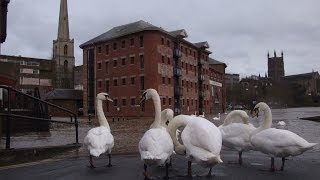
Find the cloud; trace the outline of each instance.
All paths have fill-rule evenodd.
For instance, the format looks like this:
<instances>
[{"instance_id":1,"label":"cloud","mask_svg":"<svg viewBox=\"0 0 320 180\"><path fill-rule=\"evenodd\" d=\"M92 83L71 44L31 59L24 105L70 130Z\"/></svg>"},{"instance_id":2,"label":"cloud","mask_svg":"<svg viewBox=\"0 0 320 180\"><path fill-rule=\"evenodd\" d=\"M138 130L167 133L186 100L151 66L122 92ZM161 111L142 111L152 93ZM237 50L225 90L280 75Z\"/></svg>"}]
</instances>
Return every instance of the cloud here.
<instances>
[{"instance_id":1,"label":"cloud","mask_svg":"<svg viewBox=\"0 0 320 180\"><path fill-rule=\"evenodd\" d=\"M68 0L70 35L75 41L75 50L76 64L82 64L82 52L79 45L107 31L116 26L140 20L144 20L156 26L160 26L166 30L170 31L178 29L185 29L189 35L188 40L192 42L208 41L213 58L223 61L228 65L227 72L238 73L242 76L264 74L267 70L267 52L273 53L274 49L279 53L284 50L285 71L286 75L310 72L313 70L320 71L319 61L320 35L320 13L319 9L320 1L314 0L305 1L291 0L264 0L260 1L250 0L237 1L225 0L205 0L199 1L169 0L156 1L142 0L133 1L127 0L114 1L96 0L92 1L82 0ZM20 0L14 0L9 3L8 20L8 38L1 48L3 54L27 56L43 58L50 58L52 53L52 41L57 37L59 10L60 1L44 0L34 0L30 1Z\"/></svg>"}]
</instances>

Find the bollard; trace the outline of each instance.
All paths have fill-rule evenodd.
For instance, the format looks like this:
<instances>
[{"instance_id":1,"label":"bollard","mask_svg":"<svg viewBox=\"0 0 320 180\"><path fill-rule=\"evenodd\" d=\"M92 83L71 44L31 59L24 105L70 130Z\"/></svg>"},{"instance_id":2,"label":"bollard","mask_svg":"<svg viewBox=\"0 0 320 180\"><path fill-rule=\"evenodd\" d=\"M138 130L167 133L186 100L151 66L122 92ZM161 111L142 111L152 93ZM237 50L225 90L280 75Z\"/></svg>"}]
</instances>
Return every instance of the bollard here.
<instances>
[{"instance_id":1,"label":"bollard","mask_svg":"<svg viewBox=\"0 0 320 180\"><path fill-rule=\"evenodd\" d=\"M89 113L88 118L89 123L91 123L91 113L90 115Z\"/></svg>"}]
</instances>

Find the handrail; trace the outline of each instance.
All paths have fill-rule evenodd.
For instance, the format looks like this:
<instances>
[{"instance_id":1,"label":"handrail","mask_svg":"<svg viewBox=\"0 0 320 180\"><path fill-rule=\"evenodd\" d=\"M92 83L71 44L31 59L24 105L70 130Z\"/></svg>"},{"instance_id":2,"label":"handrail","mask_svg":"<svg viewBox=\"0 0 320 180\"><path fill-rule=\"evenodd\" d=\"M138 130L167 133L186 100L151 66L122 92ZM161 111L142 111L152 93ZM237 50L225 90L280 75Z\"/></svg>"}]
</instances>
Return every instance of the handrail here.
<instances>
[{"instance_id":1,"label":"handrail","mask_svg":"<svg viewBox=\"0 0 320 180\"><path fill-rule=\"evenodd\" d=\"M6 149L10 149L10 132L11 120L10 122L11 117L22 118L30 120L34 120L41 121L58 123L69 124L74 124L76 129L76 143L78 143L78 122L76 113L73 112L67 109L56 105L51 103L32 96L24 93L13 88L9 86L4 85L0 85L0 88L6 89L8 92L8 104L7 111L4 113L0 113L0 116L5 116L7 117L6 132ZM19 94L37 101L45 104L59 109L72 115L71 117L71 121L72 121L72 117L73 115L75 120L74 123L70 122L59 121L45 118L32 117L14 114L12 114L11 107L11 92L16 92L14 93Z\"/></svg>"}]
</instances>

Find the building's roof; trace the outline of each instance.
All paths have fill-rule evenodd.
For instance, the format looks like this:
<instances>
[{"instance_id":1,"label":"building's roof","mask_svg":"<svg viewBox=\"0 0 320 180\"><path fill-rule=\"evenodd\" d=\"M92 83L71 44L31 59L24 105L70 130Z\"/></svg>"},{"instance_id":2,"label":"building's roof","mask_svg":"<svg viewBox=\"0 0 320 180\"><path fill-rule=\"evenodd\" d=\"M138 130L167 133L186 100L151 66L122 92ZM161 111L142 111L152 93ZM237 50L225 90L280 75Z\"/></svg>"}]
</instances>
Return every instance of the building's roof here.
<instances>
[{"instance_id":1,"label":"building's roof","mask_svg":"<svg viewBox=\"0 0 320 180\"><path fill-rule=\"evenodd\" d=\"M33 61L51 61L51 59L33 58L35 57L25 57L18 55L20 56L5 55L0 55L0 59L4 62L4 61L8 61L12 60L16 61L20 60Z\"/></svg>"},{"instance_id":2,"label":"building's roof","mask_svg":"<svg viewBox=\"0 0 320 180\"><path fill-rule=\"evenodd\" d=\"M80 48L84 48L86 46L93 44L100 43L120 37L127 35L133 34L138 32L147 31L159 31L169 35L170 36L174 37L181 36L183 43L184 42L196 48L201 48L203 47L208 48L209 46L207 42L195 43L196 44L187 41L183 39L187 37L188 36L185 30L183 29L169 32L159 27L153 25L149 23L142 20L139 21L127 24L114 27L110 30L86 42L80 45ZM203 50L206 52L210 54L211 52L207 50Z\"/></svg>"},{"instance_id":3,"label":"building's roof","mask_svg":"<svg viewBox=\"0 0 320 180\"><path fill-rule=\"evenodd\" d=\"M209 64L211 64L216 65L221 64L225 65L226 68L228 66L223 62L221 62L215 59L209 57Z\"/></svg>"},{"instance_id":4,"label":"building's roof","mask_svg":"<svg viewBox=\"0 0 320 180\"><path fill-rule=\"evenodd\" d=\"M49 100L82 100L82 90L68 89L54 89L46 94L44 99Z\"/></svg>"},{"instance_id":5,"label":"building's roof","mask_svg":"<svg viewBox=\"0 0 320 180\"><path fill-rule=\"evenodd\" d=\"M308 73L298 74L286 76L282 77L286 80L290 80L288 81L293 80L299 80L310 79L316 75L320 75L319 74L318 72L312 72Z\"/></svg>"},{"instance_id":6,"label":"building's roof","mask_svg":"<svg viewBox=\"0 0 320 180\"><path fill-rule=\"evenodd\" d=\"M140 21L135 22L119 26L115 27L108 31L86 42L80 45L81 48L85 46L90 44L102 42L113 39L119 37L146 30L155 30L162 31L164 30L144 21L140 20Z\"/></svg>"}]
</instances>

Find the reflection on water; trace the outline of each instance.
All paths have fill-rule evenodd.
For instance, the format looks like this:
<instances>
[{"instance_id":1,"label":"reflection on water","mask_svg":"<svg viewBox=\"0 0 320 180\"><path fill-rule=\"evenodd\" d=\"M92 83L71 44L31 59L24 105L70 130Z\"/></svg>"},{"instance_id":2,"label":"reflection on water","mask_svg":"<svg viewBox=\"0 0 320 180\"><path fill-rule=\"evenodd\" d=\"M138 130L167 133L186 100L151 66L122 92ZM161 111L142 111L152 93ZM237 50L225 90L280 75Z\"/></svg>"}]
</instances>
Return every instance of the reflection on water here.
<instances>
[{"instance_id":1,"label":"reflection on water","mask_svg":"<svg viewBox=\"0 0 320 180\"><path fill-rule=\"evenodd\" d=\"M280 121L284 121L286 124L283 128L291 131L297 134L305 139L310 142L320 143L320 122L317 122L305 120L300 120L301 117L318 116L320 115L320 107L313 107L309 108L299 108L277 109L272 109L273 119L273 127L278 128L282 128L276 124ZM50 128L50 132L33 133L23 134L17 134L11 138L11 148L17 148L43 146L63 145L73 143L76 141L75 136L75 127L71 125L54 125ZM131 145L131 148L137 146L138 139L133 141L123 138L132 138L133 136L136 138L140 138L145 130L151 123L147 122L142 125L134 125L141 127L131 128L132 124L128 123L130 120L126 122L114 122L114 124L118 123L122 123L121 130L113 128L113 123L110 124L115 137L115 140L123 142L131 143L136 143L136 145ZM87 131L91 128L95 125L87 125L87 119L80 119L79 132L79 142L82 143ZM252 119L251 123L257 126L263 121L263 115L260 115L259 118ZM2 137L1 142L1 148L5 148L5 137ZM311 151L320 151L320 145L318 145ZM219 121L211 121L215 123L213 124L219 125L223 122ZM86 150L83 146L79 152L86 152ZM222 114L220 119L224 119L226 115ZM139 131L139 129L144 128L143 130ZM130 124L128 128L126 124ZM134 135L135 132L138 135Z\"/></svg>"}]
</instances>

